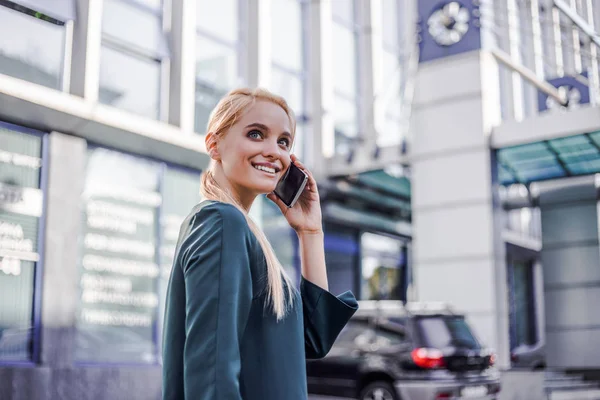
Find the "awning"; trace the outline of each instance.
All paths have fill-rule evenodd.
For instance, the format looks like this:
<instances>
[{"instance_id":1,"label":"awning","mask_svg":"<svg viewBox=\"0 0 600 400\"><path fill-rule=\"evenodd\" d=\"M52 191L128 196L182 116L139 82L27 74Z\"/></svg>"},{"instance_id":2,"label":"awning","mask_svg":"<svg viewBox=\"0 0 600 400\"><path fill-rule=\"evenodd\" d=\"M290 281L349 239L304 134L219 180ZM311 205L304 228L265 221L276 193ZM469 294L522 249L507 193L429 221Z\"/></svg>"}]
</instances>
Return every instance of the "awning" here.
<instances>
[{"instance_id":1,"label":"awning","mask_svg":"<svg viewBox=\"0 0 600 400\"><path fill-rule=\"evenodd\" d=\"M57 20L64 22L77 19L76 18L75 0L11 0L12 2L49 16Z\"/></svg>"},{"instance_id":2,"label":"awning","mask_svg":"<svg viewBox=\"0 0 600 400\"><path fill-rule=\"evenodd\" d=\"M365 230L405 237L411 237L412 233L410 226L411 222L411 188L409 179L404 176L395 176L383 170L375 170L343 177L340 177L319 183L322 194L324 220L349 225Z\"/></svg>"},{"instance_id":3,"label":"awning","mask_svg":"<svg viewBox=\"0 0 600 400\"><path fill-rule=\"evenodd\" d=\"M532 182L574 176L590 175L600 172L600 131L584 134L500 149L497 153L498 174L500 183L506 185L517 183L527 184Z\"/></svg>"}]
</instances>

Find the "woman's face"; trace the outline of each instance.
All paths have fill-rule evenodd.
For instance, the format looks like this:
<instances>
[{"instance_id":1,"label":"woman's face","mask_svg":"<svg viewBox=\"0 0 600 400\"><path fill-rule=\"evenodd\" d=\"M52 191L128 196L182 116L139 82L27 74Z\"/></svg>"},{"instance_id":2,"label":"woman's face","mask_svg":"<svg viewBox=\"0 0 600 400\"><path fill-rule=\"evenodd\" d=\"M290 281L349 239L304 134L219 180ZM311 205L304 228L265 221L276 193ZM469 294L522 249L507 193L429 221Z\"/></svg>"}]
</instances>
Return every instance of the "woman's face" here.
<instances>
[{"instance_id":1,"label":"woman's face","mask_svg":"<svg viewBox=\"0 0 600 400\"><path fill-rule=\"evenodd\" d=\"M292 141L291 129L289 117L281 107L274 103L262 100L258 100L220 140L217 145L224 174L232 187L241 198L269 193L275 189L277 183L290 164L290 152Z\"/></svg>"}]
</instances>

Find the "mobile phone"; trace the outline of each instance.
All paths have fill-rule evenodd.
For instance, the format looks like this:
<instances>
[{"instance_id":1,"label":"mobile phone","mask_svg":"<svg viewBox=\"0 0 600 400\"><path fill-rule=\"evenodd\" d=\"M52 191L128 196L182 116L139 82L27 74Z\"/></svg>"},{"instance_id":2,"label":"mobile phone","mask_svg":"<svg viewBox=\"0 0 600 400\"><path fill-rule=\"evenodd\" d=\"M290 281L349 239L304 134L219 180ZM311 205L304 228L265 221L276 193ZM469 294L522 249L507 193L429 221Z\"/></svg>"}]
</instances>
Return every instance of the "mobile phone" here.
<instances>
[{"instance_id":1,"label":"mobile phone","mask_svg":"<svg viewBox=\"0 0 600 400\"><path fill-rule=\"evenodd\" d=\"M298 200L304 189L308 180L308 175L293 163L291 163L288 169L278 183L274 191L275 195L282 200L282 201L288 208L292 208Z\"/></svg>"}]
</instances>

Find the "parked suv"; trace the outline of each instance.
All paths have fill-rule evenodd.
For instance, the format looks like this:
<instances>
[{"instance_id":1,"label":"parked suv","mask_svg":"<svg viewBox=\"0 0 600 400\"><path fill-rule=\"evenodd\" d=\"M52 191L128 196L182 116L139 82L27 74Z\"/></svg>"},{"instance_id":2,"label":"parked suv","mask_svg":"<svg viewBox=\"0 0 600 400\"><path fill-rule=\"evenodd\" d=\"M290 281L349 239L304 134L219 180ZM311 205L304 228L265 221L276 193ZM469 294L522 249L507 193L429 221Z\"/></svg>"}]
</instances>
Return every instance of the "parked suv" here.
<instances>
[{"instance_id":1,"label":"parked suv","mask_svg":"<svg viewBox=\"0 0 600 400\"><path fill-rule=\"evenodd\" d=\"M483 347L472 332L463 315L454 313L450 308L440 304L404 304L393 301L361 301L359 310L340 334L334 346L324 359L307 361L308 388L311 394L331 395L369 400L430 400L453 399L496 399L500 389L498 374L493 367L495 356L490 350Z\"/></svg>"}]
</instances>

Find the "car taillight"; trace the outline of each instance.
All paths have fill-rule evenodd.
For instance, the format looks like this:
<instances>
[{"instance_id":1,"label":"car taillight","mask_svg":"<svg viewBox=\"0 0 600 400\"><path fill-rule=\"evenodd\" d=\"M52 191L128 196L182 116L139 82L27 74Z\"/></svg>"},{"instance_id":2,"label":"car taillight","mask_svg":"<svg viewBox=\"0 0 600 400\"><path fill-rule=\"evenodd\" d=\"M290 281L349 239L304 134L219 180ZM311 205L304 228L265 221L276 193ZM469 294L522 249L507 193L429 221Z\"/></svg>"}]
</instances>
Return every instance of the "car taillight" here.
<instances>
[{"instance_id":1,"label":"car taillight","mask_svg":"<svg viewBox=\"0 0 600 400\"><path fill-rule=\"evenodd\" d=\"M432 369L445 367L445 363L442 352L436 349L422 348L417 348L411 352L412 359L415 364L420 367L426 369Z\"/></svg>"},{"instance_id":2,"label":"car taillight","mask_svg":"<svg viewBox=\"0 0 600 400\"><path fill-rule=\"evenodd\" d=\"M489 360L490 366L494 366L496 362L496 354L492 353L490 356Z\"/></svg>"}]
</instances>

